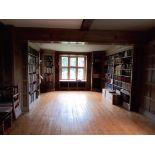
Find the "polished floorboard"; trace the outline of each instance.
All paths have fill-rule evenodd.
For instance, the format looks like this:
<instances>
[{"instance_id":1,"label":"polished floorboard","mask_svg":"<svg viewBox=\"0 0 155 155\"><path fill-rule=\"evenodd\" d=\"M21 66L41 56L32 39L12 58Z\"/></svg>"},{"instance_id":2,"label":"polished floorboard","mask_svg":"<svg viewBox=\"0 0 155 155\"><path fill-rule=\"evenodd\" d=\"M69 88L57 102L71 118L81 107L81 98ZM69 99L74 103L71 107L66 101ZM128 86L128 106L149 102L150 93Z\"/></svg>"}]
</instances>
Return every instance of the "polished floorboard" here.
<instances>
[{"instance_id":1,"label":"polished floorboard","mask_svg":"<svg viewBox=\"0 0 155 155\"><path fill-rule=\"evenodd\" d=\"M106 101L105 100L101 93L96 92L84 91L54 91L56 92L51 92L40 95L40 96L35 102L31 104L30 111L23 114L20 118L13 122L13 126L11 130L10 134L14 135L102 135L107 134L105 135L124 134L155 134L155 123L151 121L147 118L140 114L134 112L130 112L120 107L111 104Z\"/></svg>"}]
</instances>

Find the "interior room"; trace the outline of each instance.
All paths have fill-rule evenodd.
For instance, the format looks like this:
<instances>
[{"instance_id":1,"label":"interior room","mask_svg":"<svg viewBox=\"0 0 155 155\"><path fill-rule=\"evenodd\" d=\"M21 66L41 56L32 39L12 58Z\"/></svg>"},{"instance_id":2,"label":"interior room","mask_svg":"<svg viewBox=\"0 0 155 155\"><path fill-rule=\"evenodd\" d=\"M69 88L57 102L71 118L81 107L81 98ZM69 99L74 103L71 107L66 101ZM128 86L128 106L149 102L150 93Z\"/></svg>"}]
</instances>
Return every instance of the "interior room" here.
<instances>
[{"instance_id":1,"label":"interior room","mask_svg":"<svg viewBox=\"0 0 155 155\"><path fill-rule=\"evenodd\" d=\"M0 134L3 135L121 135L150 135L155 134L155 37L155 20L151 19L49 19L1 19L0 22L0 115Z\"/></svg>"}]
</instances>

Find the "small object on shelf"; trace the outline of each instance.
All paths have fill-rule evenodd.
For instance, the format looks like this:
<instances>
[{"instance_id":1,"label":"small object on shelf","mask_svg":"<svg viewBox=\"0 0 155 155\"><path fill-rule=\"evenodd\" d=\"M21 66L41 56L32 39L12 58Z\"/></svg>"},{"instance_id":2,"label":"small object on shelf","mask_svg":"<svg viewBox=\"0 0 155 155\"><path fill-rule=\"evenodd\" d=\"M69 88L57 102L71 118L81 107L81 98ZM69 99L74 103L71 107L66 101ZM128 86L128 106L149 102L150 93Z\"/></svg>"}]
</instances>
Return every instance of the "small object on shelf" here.
<instances>
[{"instance_id":1,"label":"small object on shelf","mask_svg":"<svg viewBox=\"0 0 155 155\"><path fill-rule=\"evenodd\" d=\"M108 102L109 102L114 105L122 105L121 99L121 95L120 94L115 92L114 90L102 89L102 94Z\"/></svg>"}]
</instances>

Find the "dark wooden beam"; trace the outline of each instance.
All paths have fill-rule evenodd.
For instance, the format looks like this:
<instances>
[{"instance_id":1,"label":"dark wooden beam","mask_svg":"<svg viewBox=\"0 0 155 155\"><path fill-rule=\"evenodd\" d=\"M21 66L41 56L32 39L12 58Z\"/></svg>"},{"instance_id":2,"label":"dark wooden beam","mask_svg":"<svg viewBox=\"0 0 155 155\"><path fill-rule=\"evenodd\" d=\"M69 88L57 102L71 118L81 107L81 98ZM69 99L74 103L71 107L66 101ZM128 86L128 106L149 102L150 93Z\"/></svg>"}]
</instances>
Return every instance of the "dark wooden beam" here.
<instances>
[{"instance_id":1,"label":"dark wooden beam","mask_svg":"<svg viewBox=\"0 0 155 155\"><path fill-rule=\"evenodd\" d=\"M95 19L84 19L81 25L81 30L84 31L88 31L90 28L94 20Z\"/></svg>"},{"instance_id":2,"label":"dark wooden beam","mask_svg":"<svg viewBox=\"0 0 155 155\"><path fill-rule=\"evenodd\" d=\"M147 32L147 40L148 42L154 40L155 40L155 28L152 29Z\"/></svg>"},{"instance_id":3,"label":"dark wooden beam","mask_svg":"<svg viewBox=\"0 0 155 155\"><path fill-rule=\"evenodd\" d=\"M104 30L96 31L91 31L93 30L87 31L83 31L76 29L64 29L36 28L21 28L16 27L15 30L18 37L18 39L22 40L41 41L78 41L93 43L112 44L110 43L121 44L129 44L140 43L144 43L146 34L144 32L120 31L102 31Z\"/></svg>"},{"instance_id":4,"label":"dark wooden beam","mask_svg":"<svg viewBox=\"0 0 155 155\"><path fill-rule=\"evenodd\" d=\"M4 26L5 25L1 22L0 21L0 26Z\"/></svg>"}]
</instances>

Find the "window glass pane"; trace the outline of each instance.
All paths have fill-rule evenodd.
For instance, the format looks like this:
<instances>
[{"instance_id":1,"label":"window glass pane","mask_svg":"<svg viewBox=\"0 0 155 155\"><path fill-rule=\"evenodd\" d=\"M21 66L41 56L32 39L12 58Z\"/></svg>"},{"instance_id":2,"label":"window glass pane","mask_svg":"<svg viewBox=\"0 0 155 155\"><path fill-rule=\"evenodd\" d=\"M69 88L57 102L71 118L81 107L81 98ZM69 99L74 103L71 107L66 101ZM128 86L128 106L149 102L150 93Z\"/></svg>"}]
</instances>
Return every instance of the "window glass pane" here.
<instances>
[{"instance_id":1,"label":"window glass pane","mask_svg":"<svg viewBox=\"0 0 155 155\"><path fill-rule=\"evenodd\" d=\"M80 67L84 67L84 62L85 64L84 60L84 57L78 57L78 66Z\"/></svg>"},{"instance_id":2,"label":"window glass pane","mask_svg":"<svg viewBox=\"0 0 155 155\"><path fill-rule=\"evenodd\" d=\"M68 57L61 57L62 66L64 67L68 66Z\"/></svg>"},{"instance_id":3,"label":"window glass pane","mask_svg":"<svg viewBox=\"0 0 155 155\"><path fill-rule=\"evenodd\" d=\"M62 79L68 79L68 68L62 68Z\"/></svg>"},{"instance_id":4,"label":"window glass pane","mask_svg":"<svg viewBox=\"0 0 155 155\"><path fill-rule=\"evenodd\" d=\"M76 68L70 68L70 79L72 80L76 80Z\"/></svg>"},{"instance_id":5,"label":"window glass pane","mask_svg":"<svg viewBox=\"0 0 155 155\"><path fill-rule=\"evenodd\" d=\"M84 69L82 68L78 68L78 80L84 80Z\"/></svg>"},{"instance_id":6,"label":"window glass pane","mask_svg":"<svg viewBox=\"0 0 155 155\"><path fill-rule=\"evenodd\" d=\"M70 58L70 66L76 66L76 58Z\"/></svg>"}]
</instances>

